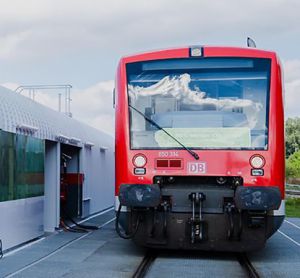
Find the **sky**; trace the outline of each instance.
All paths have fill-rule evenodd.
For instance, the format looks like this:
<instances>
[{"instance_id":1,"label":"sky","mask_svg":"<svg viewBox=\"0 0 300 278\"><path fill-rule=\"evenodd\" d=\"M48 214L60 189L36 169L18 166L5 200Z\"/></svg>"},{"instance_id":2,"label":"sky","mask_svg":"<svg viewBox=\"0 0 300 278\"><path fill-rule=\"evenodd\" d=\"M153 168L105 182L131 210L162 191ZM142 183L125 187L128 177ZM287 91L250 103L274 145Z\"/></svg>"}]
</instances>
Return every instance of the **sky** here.
<instances>
[{"instance_id":1,"label":"sky","mask_svg":"<svg viewBox=\"0 0 300 278\"><path fill-rule=\"evenodd\" d=\"M255 40L258 48L276 51L281 59L284 67L286 112L286 117L300 116L300 0L253 0L249 1L231 0L218 1L204 0L153 0L149 1L143 0L84 0L0 0L0 84L13 90L20 85L43 84L71 84L73 88L71 92L71 110L73 117L109 133L113 133L114 125L112 102L112 93L115 73L118 61L122 56L155 49L195 45L246 46L246 39L249 35ZM57 92L38 92L36 100L57 110L58 103Z\"/></svg>"}]
</instances>

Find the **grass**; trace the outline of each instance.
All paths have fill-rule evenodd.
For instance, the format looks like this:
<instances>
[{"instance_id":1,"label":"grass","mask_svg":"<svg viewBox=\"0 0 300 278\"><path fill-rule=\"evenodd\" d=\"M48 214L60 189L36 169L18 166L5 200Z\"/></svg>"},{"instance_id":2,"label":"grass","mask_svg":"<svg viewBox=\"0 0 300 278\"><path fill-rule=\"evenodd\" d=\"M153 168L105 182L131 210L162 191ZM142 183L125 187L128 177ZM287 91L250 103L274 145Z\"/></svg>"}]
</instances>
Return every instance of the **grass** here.
<instances>
[{"instance_id":1,"label":"grass","mask_svg":"<svg viewBox=\"0 0 300 278\"><path fill-rule=\"evenodd\" d=\"M300 217L300 198L287 198L286 201L286 216L289 217Z\"/></svg>"}]
</instances>

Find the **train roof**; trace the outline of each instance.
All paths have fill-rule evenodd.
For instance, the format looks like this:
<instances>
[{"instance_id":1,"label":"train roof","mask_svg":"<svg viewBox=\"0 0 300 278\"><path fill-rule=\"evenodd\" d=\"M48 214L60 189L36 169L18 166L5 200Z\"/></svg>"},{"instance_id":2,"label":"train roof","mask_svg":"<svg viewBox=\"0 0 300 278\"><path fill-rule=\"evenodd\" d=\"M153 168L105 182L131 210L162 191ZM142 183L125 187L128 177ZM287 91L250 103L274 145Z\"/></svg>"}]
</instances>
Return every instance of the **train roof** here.
<instances>
[{"instance_id":1,"label":"train roof","mask_svg":"<svg viewBox=\"0 0 300 278\"><path fill-rule=\"evenodd\" d=\"M170 48L150 51L138 53L131 55L125 56L121 58L121 62L127 63L145 60L160 59L164 59L182 57L182 58L186 57L190 57L190 49L196 47L202 48L202 57L235 57L242 56L240 57L263 58L275 58L277 54L273 51L264 50L255 48L247 47L240 47L218 46L186 46L184 47L174 48Z\"/></svg>"}]
</instances>

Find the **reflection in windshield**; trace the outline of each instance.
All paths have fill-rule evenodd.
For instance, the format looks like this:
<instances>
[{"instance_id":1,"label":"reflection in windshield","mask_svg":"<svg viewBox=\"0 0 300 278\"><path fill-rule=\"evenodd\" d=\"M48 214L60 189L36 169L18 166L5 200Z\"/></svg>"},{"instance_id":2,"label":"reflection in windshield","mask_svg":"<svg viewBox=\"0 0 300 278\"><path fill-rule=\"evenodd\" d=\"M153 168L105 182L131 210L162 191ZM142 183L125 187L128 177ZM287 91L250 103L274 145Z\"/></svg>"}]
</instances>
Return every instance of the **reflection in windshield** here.
<instances>
[{"instance_id":1,"label":"reflection in windshield","mask_svg":"<svg viewBox=\"0 0 300 278\"><path fill-rule=\"evenodd\" d=\"M220 111L225 110L232 110L236 108L247 108L247 117L249 124L249 128L254 128L257 122L257 116L259 112L263 107L262 103L257 102L247 99L239 99L221 98L221 99L206 97L206 93L201 91L197 86L195 90L190 89L189 85L191 81L191 76L186 73L177 77L175 76L173 77L167 76L155 84L148 87L144 87L138 86L128 85L128 91L130 96L131 102L134 106L138 98L143 97L156 96L173 97L184 104L203 105L211 106L215 106L216 110Z\"/></svg>"},{"instance_id":2,"label":"reflection in windshield","mask_svg":"<svg viewBox=\"0 0 300 278\"><path fill-rule=\"evenodd\" d=\"M170 60L154 61L134 63L127 66L128 91L130 104L140 111L185 145L191 148L210 149L267 149L268 137L268 128L267 124L269 79L270 62L266 59L241 59L235 58L214 60L208 59L194 60L186 59ZM140 115L134 111L130 111L130 130L131 148L142 149L154 149L181 148L176 142L148 122Z\"/></svg>"}]
</instances>

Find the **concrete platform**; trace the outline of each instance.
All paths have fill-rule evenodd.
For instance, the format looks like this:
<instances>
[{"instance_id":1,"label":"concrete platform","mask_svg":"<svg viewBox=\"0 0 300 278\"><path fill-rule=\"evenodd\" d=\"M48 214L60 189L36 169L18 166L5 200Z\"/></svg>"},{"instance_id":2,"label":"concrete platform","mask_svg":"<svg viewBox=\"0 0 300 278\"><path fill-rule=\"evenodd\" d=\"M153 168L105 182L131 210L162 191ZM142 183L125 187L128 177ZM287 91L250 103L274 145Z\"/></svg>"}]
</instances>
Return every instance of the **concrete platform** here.
<instances>
[{"instance_id":1,"label":"concrete platform","mask_svg":"<svg viewBox=\"0 0 300 278\"><path fill-rule=\"evenodd\" d=\"M143 258L146 250L136 247L131 241L120 239L114 231L114 211L112 210L88 221L88 224L101 225L101 229L87 233L59 232L42 239L31 245L6 255L0 262L0 277L127 277L131 277ZM249 254L250 260L262 277L299 277L300 269L300 219L294 218L288 218L284 223L280 230L269 240L265 248L261 251ZM178 251L170 253L165 250L154 263L150 277L155 277L157 273L161 277L207 277L209 273L224 277L243 277L234 254L202 252L198 254Z\"/></svg>"},{"instance_id":2,"label":"concrete platform","mask_svg":"<svg viewBox=\"0 0 300 278\"><path fill-rule=\"evenodd\" d=\"M138 248L130 241L120 239L115 232L114 227L115 212L111 210L100 216L94 218L83 224L101 225L101 229L87 233L75 233L62 231L47 237L19 251L14 252L10 254L6 254L0 262L0 277L41 277L45 278L50 277L131 277L144 255L144 250Z\"/></svg>"}]
</instances>

